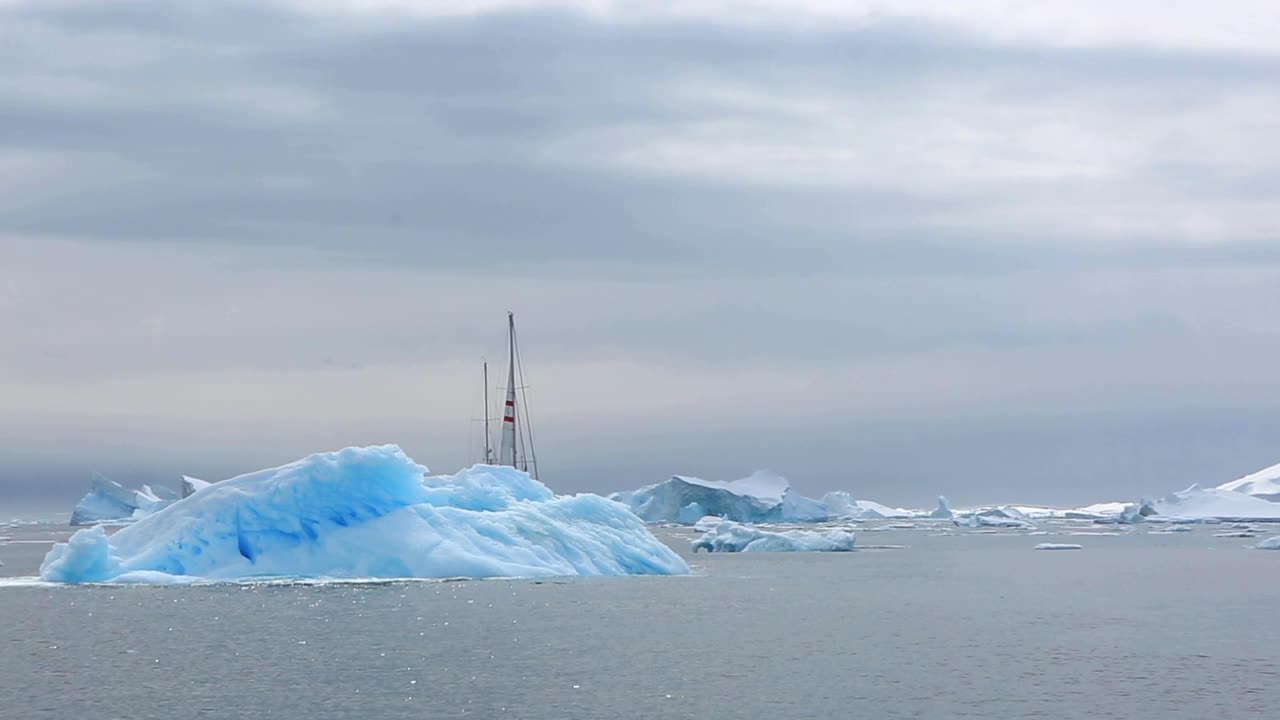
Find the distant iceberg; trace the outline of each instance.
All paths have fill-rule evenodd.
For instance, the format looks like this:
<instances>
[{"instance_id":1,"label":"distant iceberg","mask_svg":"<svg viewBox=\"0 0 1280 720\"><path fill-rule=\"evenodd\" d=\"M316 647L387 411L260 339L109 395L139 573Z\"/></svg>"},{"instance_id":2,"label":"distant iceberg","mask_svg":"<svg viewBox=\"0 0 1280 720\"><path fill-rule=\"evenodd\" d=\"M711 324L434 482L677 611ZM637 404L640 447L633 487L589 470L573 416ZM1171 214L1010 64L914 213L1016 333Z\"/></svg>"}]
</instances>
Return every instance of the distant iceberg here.
<instances>
[{"instance_id":1,"label":"distant iceberg","mask_svg":"<svg viewBox=\"0 0 1280 720\"><path fill-rule=\"evenodd\" d=\"M1233 481L1221 485L1216 489L1237 492L1263 500L1273 502L1280 502L1280 464L1277 464Z\"/></svg>"},{"instance_id":2,"label":"distant iceberg","mask_svg":"<svg viewBox=\"0 0 1280 720\"><path fill-rule=\"evenodd\" d=\"M401 578L656 574L687 574L688 564L659 540L626 507L596 495L555 496L546 486L513 468L478 465L452 476L424 477L426 469L410 460L397 446L387 445L313 455L282 467L252 473L204 487L108 537L101 527L81 530L49 552L40 569L44 580L66 582L182 582L197 579L228 580L264 577Z\"/></svg>"},{"instance_id":3,"label":"distant iceberg","mask_svg":"<svg viewBox=\"0 0 1280 720\"><path fill-rule=\"evenodd\" d=\"M827 519L827 509L822 503L796 494L785 477L762 469L748 477L733 481L709 481L694 477L674 476L664 482L631 491L613 494L608 497L630 507L633 512L645 521L690 524L707 514L738 522L759 523L794 522L819 522Z\"/></svg>"},{"instance_id":4,"label":"distant iceberg","mask_svg":"<svg viewBox=\"0 0 1280 720\"><path fill-rule=\"evenodd\" d=\"M889 507L873 501L855 499L852 494L847 491L835 491L824 494L823 502L832 518L837 518L854 520L903 519L918 517L919 513L906 509Z\"/></svg>"},{"instance_id":5,"label":"distant iceberg","mask_svg":"<svg viewBox=\"0 0 1280 720\"><path fill-rule=\"evenodd\" d=\"M70 525L81 526L99 523L117 523L130 522L164 507L179 498L173 490L160 486L153 487L145 485L135 490L130 490L99 473L95 473L91 481L90 491L77 503L72 513Z\"/></svg>"},{"instance_id":6,"label":"distant iceberg","mask_svg":"<svg viewBox=\"0 0 1280 720\"><path fill-rule=\"evenodd\" d=\"M965 515L957 515L953 520L955 525L965 527L996 527L1033 529L1037 526L1020 510L1013 506L1000 506L973 511Z\"/></svg>"},{"instance_id":7,"label":"distant iceberg","mask_svg":"<svg viewBox=\"0 0 1280 720\"><path fill-rule=\"evenodd\" d=\"M1036 550L1079 550L1083 549L1083 546L1078 544L1058 543L1040 543L1033 548Z\"/></svg>"},{"instance_id":8,"label":"distant iceberg","mask_svg":"<svg viewBox=\"0 0 1280 720\"><path fill-rule=\"evenodd\" d=\"M694 552L704 549L710 552L835 552L850 551L855 548L855 536L852 532L835 530L824 533L800 530L778 532L768 531L731 521L723 521L707 530L704 534L691 542Z\"/></svg>"},{"instance_id":9,"label":"distant iceberg","mask_svg":"<svg viewBox=\"0 0 1280 720\"><path fill-rule=\"evenodd\" d=\"M928 517L935 519L953 519L954 513L946 496L939 496L937 508L930 513Z\"/></svg>"},{"instance_id":10,"label":"distant iceberg","mask_svg":"<svg viewBox=\"0 0 1280 720\"><path fill-rule=\"evenodd\" d=\"M1280 520L1280 503L1270 502L1248 494L1220 487L1206 489L1193 485L1186 489L1148 503L1150 509L1160 516L1168 518L1247 521L1252 520Z\"/></svg>"}]
</instances>

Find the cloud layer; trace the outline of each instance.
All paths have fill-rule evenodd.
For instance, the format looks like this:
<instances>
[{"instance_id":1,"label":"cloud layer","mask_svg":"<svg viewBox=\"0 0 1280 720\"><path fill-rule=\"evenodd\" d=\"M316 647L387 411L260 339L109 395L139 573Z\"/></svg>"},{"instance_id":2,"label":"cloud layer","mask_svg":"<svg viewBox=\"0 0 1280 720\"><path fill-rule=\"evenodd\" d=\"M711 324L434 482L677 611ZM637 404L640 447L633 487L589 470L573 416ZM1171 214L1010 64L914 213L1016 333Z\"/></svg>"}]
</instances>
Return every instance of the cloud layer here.
<instances>
[{"instance_id":1,"label":"cloud layer","mask_svg":"<svg viewBox=\"0 0 1280 720\"><path fill-rule=\"evenodd\" d=\"M1225 3L1208 24L1165 3L914 4L883 4L561 3L0 3L0 351L1 493L69 492L92 466L149 475L231 472L348 442L396 441L442 471L471 459L480 357L501 358L503 310L517 310L546 460L564 489L611 490L683 471L726 477L769 463L812 492L843 486L905 503L939 492L1061 501L1163 490L1184 481L1216 482L1275 460L1277 436L1264 430L1280 386L1277 302L1280 58L1264 35L1266 10ZM1161 442L1199 434L1217 443Z\"/></svg>"}]
</instances>

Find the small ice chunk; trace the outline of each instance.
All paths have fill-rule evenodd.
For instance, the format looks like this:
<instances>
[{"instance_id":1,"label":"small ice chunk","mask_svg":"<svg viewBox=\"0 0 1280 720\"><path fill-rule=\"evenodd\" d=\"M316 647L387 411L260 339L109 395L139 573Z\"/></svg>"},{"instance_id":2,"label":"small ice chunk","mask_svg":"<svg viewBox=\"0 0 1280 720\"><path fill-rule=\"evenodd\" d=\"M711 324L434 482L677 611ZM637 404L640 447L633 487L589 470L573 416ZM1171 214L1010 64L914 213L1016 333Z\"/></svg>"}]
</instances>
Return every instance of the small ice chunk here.
<instances>
[{"instance_id":1,"label":"small ice chunk","mask_svg":"<svg viewBox=\"0 0 1280 720\"><path fill-rule=\"evenodd\" d=\"M1280 550L1280 536L1274 536L1258 542L1254 547L1257 549L1268 550Z\"/></svg>"},{"instance_id":2,"label":"small ice chunk","mask_svg":"<svg viewBox=\"0 0 1280 720\"><path fill-rule=\"evenodd\" d=\"M1035 546L1034 550L1078 550L1083 549L1083 546L1078 544L1058 543L1041 543Z\"/></svg>"},{"instance_id":3,"label":"small ice chunk","mask_svg":"<svg viewBox=\"0 0 1280 720\"><path fill-rule=\"evenodd\" d=\"M700 532L706 532L725 520L724 518L712 515L708 515L700 519L693 524L693 530Z\"/></svg>"}]
</instances>

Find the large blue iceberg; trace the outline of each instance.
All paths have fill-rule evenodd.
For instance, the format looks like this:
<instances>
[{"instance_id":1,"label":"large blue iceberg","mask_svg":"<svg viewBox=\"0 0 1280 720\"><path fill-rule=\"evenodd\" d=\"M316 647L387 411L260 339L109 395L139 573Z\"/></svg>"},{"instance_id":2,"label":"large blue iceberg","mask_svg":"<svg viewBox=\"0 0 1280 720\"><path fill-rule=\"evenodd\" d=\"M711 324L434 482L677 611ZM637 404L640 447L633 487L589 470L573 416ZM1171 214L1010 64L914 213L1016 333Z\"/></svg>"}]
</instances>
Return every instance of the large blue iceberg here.
<instances>
[{"instance_id":1,"label":"large blue iceberg","mask_svg":"<svg viewBox=\"0 0 1280 720\"><path fill-rule=\"evenodd\" d=\"M544 485L514 468L478 465L452 476L425 477L427 469L409 459L397 446L387 445L312 455L297 462L208 485L110 536L100 526L80 531L48 553L40 569L44 580L66 582L182 582L194 579L229 580L266 577L351 578L522 577L584 575L684 574L689 567L677 554L654 537L639 518L622 505L595 495L556 496Z\"/></svg>"}]
</instances>

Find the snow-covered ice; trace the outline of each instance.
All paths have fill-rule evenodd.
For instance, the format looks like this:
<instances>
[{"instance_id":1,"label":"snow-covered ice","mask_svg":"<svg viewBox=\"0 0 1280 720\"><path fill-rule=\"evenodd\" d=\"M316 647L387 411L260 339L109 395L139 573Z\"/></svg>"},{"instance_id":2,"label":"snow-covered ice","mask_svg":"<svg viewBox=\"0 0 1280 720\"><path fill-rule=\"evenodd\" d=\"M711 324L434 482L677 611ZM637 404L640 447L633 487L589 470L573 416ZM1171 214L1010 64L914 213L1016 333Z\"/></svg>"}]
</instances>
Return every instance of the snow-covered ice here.
<instances>
[{"instance_id":1,"label":"snow-covered ice","mask_svg":"<svg viewBox=\"0 0 1280 720\"><path fill-rule=\"evenodd\" d=\"M1064 515L1068 517L1074 514L1082 516L1116 516L1123 512L1125 508L1130 503L1114 501L1112 502L1102 502L1065 511Z\"/></svg>"},{"instance_id":2,"label":"snow-covered ice","mask_svg":"<svg viewBox=\"0 0 1280 720\"><path fill-rule=\"evenodd\" d=\"M835 491L824 494L823 503L826 507L830 517L857 520L896 519L904 519L917 517L920 513L905 509L889 507L873 501L855 499L852 494L846 491Z\"/></svg>"},{"instance_id":3,"label":"snow-covered ice","mask_svg":"<svg viewBox=\"0 0 1280 720\"><path fill-rule=\"evenodd\" d=\"M698 532L705 532L725 521L724 518L716 516L706 516L693 523L693 529Z\"/></svg>"},{"instance_id":4,"label":"snow-covered ice","mask_svg":"<svg viewBox=\"0 0 1280 720\"><path fill-rule=\"evenodd\" d=\"M1078 544L1058 543L1040 543L1033 548L1036 550L1078 550L1083 549L1083 546Z\"/></svg>"},{"instance_id":5,"label":"snow-covered ice","mask_svg":"<svg viewBox=\"0 0 1280 720\"><path fill-rule=\"evenodd\" d=\"M1267 501L1280 502L1280 464L1277 464L1233 481L1220 485L1217 489L1242 493Z\"/></svg>"},{"instance_id":6,"label":"snow-covered ice","mask_svg":"<svg viewBox=\"0 0 1280 720\"><path fill-rule=\"evenodd\" d=\"M703 549L712 552L828 552L851 551L855 546L855 534L847 531L835 530L824 533L801 530L792 530L780 532L769 531L731 521L723 521L708 530L700 537L691 542L694 552Z\"/></svg>"},{"instance_id":7,"label":"snow-covered ice","mask_svg":"<svg viewBox=\"0 0 1280 720\"><path fill-rule=\"evenodd\" d=\"M263 577L397 578L657 574L687 574L688 564L651 534L642 521L620 504L595 495L555 496L546 486L514 468L479 465L450 476L424 477L426 469L410 460L397 446L389 445L315 454L293 463L212 484L108 536L100 526L81 530L49 551L40 569L44 580L67 582L178 582L194 578L224 580Z\"/></svg>"},{"instance_id":8,"label":"snow-covered ice","mask_svg":"<svg viewBox=\"0 0 1280 720\"><path fill-rule=\"evenodd\" d=\"M1251 495L1223 488L1203 488L1193 485L1187 489L1154 501L1149 504L1161 517L1194 520L1280 520L1280 503L1270 502Z\"/></svg>"}]
</instances>

